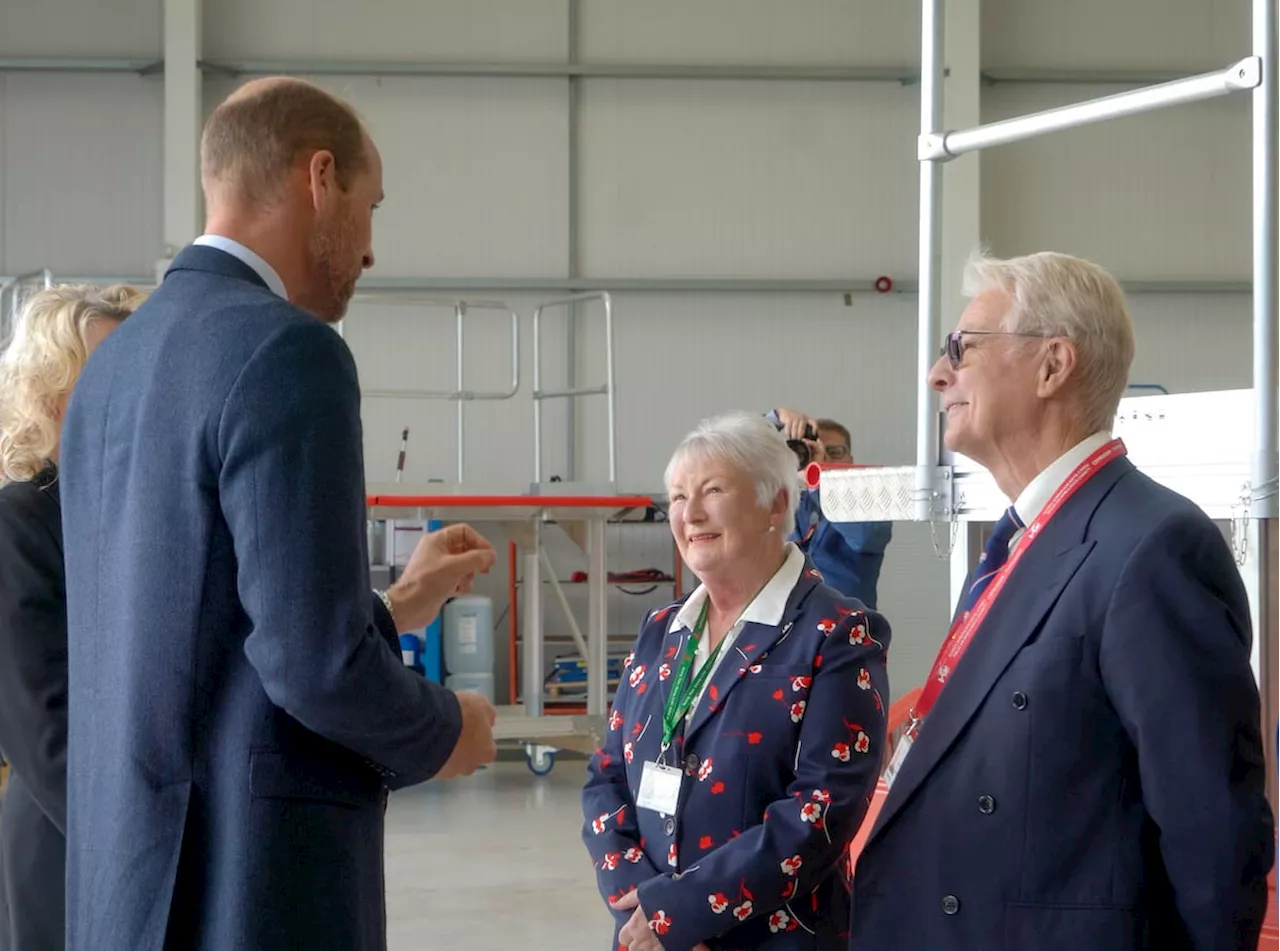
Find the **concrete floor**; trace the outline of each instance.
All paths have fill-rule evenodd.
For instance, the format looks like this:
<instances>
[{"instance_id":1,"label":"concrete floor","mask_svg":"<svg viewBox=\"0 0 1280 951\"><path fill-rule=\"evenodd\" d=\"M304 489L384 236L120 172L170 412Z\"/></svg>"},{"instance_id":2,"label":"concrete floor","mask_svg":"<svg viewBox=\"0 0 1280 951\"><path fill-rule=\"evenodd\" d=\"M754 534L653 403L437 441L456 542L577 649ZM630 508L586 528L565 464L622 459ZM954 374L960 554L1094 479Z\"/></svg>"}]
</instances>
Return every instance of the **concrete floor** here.
<instances>
[{"instance_id":1,"label":"concrete floor","mask_svg":"<svg viewBox=\"0 0 1280 951\"><path fill-rule=\"evenodd\" d=\"M597 892L591 862L580 840L581 817L579 793L585 778L585 761L562 758L546 778L532 775L523 762L500 762L469 778L446 783L430 783L392 794L387 815L386 854L388 934L389 951L497 951L514 947L563 951L611 951L612 921Z\"/></svg>"}]
</instances>

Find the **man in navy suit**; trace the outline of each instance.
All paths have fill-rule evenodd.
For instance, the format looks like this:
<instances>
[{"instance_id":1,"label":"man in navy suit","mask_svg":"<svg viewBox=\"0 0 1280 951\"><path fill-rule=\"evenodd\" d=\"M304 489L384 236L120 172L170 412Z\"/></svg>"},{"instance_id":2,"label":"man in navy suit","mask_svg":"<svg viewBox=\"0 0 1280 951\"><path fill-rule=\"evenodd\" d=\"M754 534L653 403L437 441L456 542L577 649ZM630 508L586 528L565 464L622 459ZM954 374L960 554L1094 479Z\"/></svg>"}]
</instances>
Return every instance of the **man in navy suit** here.
<instances>
[{"instance_id":1,"label":"man in navy suit","mask_svg":"<svg viewBox=\"0 0 1280 951\"><path fill-rule=\"evenodd\" d=\"M1109 433L1135 351L1131 320L1119 285L1096 265L1063 255L1039 254L1007 261L976 259L965 276L970 302L929 376L947 416L946 445L986 466L1012 505L997 525L915 710L912 726L885 774L892 786L856 864L849 948L964 949L1251 951L1257 947L1274 847L1274 820L1265 796L1259 694L1250 665L1251 624L1245 590L1223 535L1198 507L1137 471Z\"/></svg>"},{"instance_id":2,"label":"man in navy suit","mask_svg":"<svg viewBox=\"0 0 1280 951\"><path fill-rule=\"evenodd\" d=\"M495 559L493 549L465 525L426 535L397 584L384 593L370 590L358 380L352 354L330 324L342 318L361 270L372 265L371 216L382 195L380 158L352 109L308 83L273 78L244 86L211 114L202 139L202 176L208 212L207 233L177 256L159 287L114 346L96 351L69 406L61 450L70 665L67 861L68 947L74 951L327 948L384 949L383 819L388 789L468 773L495 757L492 706L475 694L456 696L402 666L397 633L419 628Z\"/></svg>"}]
</instances>

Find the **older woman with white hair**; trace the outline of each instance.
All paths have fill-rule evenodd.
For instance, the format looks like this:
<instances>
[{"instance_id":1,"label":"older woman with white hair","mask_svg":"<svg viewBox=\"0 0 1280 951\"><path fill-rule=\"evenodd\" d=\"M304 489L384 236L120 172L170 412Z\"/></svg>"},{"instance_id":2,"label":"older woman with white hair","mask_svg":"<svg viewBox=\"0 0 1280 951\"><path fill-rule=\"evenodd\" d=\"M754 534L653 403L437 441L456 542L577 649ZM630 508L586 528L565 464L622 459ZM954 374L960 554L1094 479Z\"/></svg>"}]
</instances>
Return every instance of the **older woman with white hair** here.
<instances>
[{"instance_id":1,"label":"older woman with white hair","mask_svg":"<svg viewBox=\"0 0 1280 951\"><path fill-rule=\"evenodd\" d=\"M849 916L846 851L865 814L879 771L886 729L888 624L882 617L826 585L798 548L785 540L798 500L794 457L777 431L757 414L741 413L705 421L681 442L666 470L671 529L682 557L702 583L686 599L651 613L642 626L613 704L604 745L591 759L584 795L584 841L595 865L600 891L617 918L614 949L680 951L691 948L843 949Z\"/></svg>"},{"instance_id":2,"label":"older woman with white hair","mask_svg":"<svg viewBox=\"0 0 1280 951\"><path fill-rule=\"evenodd\" d=\"M50 951L64 947L67 709L67 627L57 460L61 422L75 382L93 350L143 299L139 291L129 286L96 287L69 285L40 291L28 299L0 361L0 575L0 750L13 769L0 818L0 949L7 951Z\"/></svg>"}]
</instances>

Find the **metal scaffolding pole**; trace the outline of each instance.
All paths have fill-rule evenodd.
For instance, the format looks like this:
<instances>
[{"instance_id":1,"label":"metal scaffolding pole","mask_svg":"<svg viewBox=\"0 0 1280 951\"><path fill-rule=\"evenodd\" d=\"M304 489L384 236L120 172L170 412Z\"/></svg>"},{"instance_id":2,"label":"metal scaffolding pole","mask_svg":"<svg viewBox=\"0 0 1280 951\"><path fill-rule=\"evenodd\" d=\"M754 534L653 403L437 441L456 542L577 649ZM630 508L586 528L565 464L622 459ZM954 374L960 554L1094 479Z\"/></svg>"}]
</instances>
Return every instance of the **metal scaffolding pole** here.
<instances>
[{"instance_id":1,"label":"metal scaffolding pole","mask_svg":"<svg viewBox=\"0 0 1280 951\"><path fill-rule=\"evenodd\" d=\"M1248 562L1250 588L1254 589L1254 629L1258 655L1265 747L1270 762L1268 791L1273 810L1277 807L1276 719L1277 715L1277 660L1280 655L1280 625L1277 620L1277 481L1280 458L1277 451L1278 362L1278 325L1280 313L1277 276L1278 232L1278 87L1277 69L1280 62L1276 0L1253 0L1253 54L1262 64L1260 84L1254 89L1252 108L1253 161L1252 166L1253 228L1253 314L1254 458L1249 540L1253 545Z\"/></svg>"},{"instance_id":2,"label":"metal scaffolding pole","mask_svg":"<svg viewBox=\"0 0 1280 951\"><path fill-rule=\"evenodd\" d=\"M914 498L917 520L928 520L933 517L936 475L940 459L940 420L927 379L940 339L941 317L941 216L942 210L941 169L936 161L921 161L919 170L920 196L918 300L917 419L916 472ZM940 134L943 122L944 34L943 0L922 0L921 141Z\"/></svg>"}]
</instances>

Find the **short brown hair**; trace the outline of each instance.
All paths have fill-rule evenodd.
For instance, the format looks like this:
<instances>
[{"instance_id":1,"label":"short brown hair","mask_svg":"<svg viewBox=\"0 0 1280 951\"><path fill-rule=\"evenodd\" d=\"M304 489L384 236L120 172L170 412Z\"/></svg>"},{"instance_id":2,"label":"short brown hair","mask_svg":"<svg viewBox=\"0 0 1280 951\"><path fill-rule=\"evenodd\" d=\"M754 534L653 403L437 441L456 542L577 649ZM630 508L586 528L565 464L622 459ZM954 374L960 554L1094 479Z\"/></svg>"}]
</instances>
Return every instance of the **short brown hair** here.
<instances>
[{"instance_id":1,"label":"short brown hair","mask_svg":"<svg viewBox=\"0 0 1280 951\"><path fill-rule=\"evenodd\" d=\"M231 186L237 198L250 203L267 202L277 197L289 170L300 158L325 149L334 155L337 183L344 191L349 188L354 176L368 168L364 128L356 112L347 104L309 82L293 78L275 78L248 83L217 106L205 124L201 145L201 174L206 191L216 184Z\"/></svg>"},{"instance_id":2,"label":"short brown hair","mask_svg":"<svg viewBox=\"0 0 1280 951\"><path fill-rule=\"evenodd\" d=\"M835 420L829 419L818 419L816 422L819 430L833 431L843 436L846 447L851 449L851 435L847 428Z\"/></svg>"}]
</instances>

